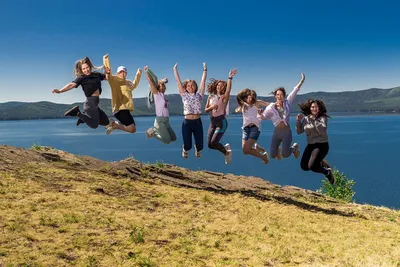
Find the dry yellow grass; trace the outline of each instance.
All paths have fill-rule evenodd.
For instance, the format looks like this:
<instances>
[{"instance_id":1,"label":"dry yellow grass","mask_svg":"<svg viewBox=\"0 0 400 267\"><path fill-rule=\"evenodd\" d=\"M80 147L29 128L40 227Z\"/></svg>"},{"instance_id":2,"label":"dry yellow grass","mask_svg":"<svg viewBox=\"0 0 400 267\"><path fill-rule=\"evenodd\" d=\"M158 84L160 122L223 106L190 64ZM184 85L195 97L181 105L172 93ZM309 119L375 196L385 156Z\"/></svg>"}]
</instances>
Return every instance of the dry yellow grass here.
<instances>
[{"instance_id":1,"label":"dry yellow grass","mask_svg":"<svg viewBox=\"0 0 400 267\"><path fill-rule=\"evenodd\" d=\"M146 182L109 174L103 170L92 172L62 168L64 163L29 162L21 165L17 171L0 170L0 266L219 266L400 266L400 215L398 211L363 205L322 202L317 203L320 211L305 209L295 205L285 204L272 200L263 201L237 193L231 194L219 194L203 190L176 187L153 180ZM331 214L323 211L331 205L343 213Z\"/></svg>"}]
</instances>

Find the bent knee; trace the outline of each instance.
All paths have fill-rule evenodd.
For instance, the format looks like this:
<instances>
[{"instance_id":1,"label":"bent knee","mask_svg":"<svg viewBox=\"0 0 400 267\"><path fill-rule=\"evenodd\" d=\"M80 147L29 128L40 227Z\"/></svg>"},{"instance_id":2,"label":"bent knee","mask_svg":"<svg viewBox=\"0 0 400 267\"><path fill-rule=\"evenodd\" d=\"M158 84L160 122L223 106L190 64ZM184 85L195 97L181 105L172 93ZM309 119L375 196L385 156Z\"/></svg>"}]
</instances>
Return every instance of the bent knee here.
<instances>
[{"instance_id":1,"label":"bent knee","mask_svg":"<svg viewBox=\"0 0 400 267\"><path fill-rule=\"evenodd\" d=\"M134 126L128 126L127 129L128 132L131 133L136 133L136 127Z\"/></svg>"},{"instance_id":2,"label":"bent knee","mask_svg":"<svg viewBox=\"0 0 400 267\"><path fill-rule=\"evenodd\" d=\"M250 154L250 149L247 148L243 148L243 152L245 156L246 155Z\"/></svg>"},{"instance_id":3,"label":"bent knee","mask_svg":"<svg viewBox=\"0 0 400 267\"><path fill-rule=\"evenodd\" d=\"M307 166L309 165L301 164L300 166L303 171L308 171L311 169Z\"/></svg>"}]
</instances>

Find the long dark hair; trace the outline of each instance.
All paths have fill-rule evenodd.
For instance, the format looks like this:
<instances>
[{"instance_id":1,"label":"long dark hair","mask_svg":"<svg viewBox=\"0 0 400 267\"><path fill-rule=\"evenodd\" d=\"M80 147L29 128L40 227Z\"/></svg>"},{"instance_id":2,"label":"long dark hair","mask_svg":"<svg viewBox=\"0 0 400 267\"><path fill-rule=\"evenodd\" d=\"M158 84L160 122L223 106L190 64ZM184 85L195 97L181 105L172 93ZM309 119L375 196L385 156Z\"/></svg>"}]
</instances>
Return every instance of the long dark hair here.
<instances>
[{"instance_id":1,"label":"long dark hair","mask_svg":"<svg viewBox=\"0 0 400 267\"><path fill-rule=\"evenodd\" d=\"M279 90L280 91L282 92L284 97L286 97L286 91L284 87L281 87L277 88L273 91L269 94L271 94L275 96Z\"/></svg>"},{"instance_id":2,"label":"long dark hair","mask_svg":"<svg viewBox=\"0 0 400 267\"><path fill-rule=\"evenodd\" d=\"M252 97L252 103L250 104L255 104L257 100L257 95L255 91L251 89L246 88L242 90L237 94L236 98L239 105L239 107L235 109L236 112L243 111L243 110L245 107L246 100L249 95L253 96Z\"/></svg>"},{"instance_id":3,"label":"long dark hair","mask_svg":"<svg viewBox=\"0 0 400 267\"><path fill-rule=\"evenodd\" d=\"M330 118L329 114L328 116L327 114L327 110L325 105L323 101L322 100L318 100L308 99L306 102L299 104L298 105L301 110L301 113L307 116L311 114L311 106L314 102L315 103L318 105L319 109L319 113L317 117L318 118L322 116Z\"/></svg>"}]
</instances>

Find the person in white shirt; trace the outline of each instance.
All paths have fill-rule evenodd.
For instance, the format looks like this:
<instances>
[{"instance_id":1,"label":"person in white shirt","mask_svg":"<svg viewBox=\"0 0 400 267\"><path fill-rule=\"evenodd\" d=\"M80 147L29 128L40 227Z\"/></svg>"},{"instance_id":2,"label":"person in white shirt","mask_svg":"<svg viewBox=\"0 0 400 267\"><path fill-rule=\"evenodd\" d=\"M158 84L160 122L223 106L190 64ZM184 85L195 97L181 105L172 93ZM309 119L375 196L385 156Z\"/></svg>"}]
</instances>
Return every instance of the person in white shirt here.
<instances>
[{"instance_id":1,"label":"person in white shirt","mask_svg":"<svg viewBox=\"0 0 400 267\"><path fill-rule=\"evenodd\" d=\"M256 143L261 132L260 131L261 127L260 118L257 117L261 113L260 106L266 106L270 103L265 102L261 100L257 100L257 95L255 91L247 88L239 92L237 96L237 101L239 105L235 112L242 112L243 116L243 123L242 130L243 128L242 145L243 153L246 155L250 155L254 156L263 160L266 165L269 161L268 154L265 149L257 145Z\"/></svg>"},{"instance_id":2,"label":"person in white shirt","mask_svg":"<svg viewBox=\"0 0 400 267\"><path fill-rule=\"evenodd\" d=\"M174 131L170 125L169 120L168 100L165 94L166 89L167 77L159 81L156 75L146 66L144 68L149 85L150 88L148 100L148 106L151 107L153 103L155 106L156 116L154 124L154 127L150 128L146 131L146 136L149 140L149 138L153 137L165 144L169 144L177 139L176 135Z\"/></svg>"},{"instance_id":3,"label":"person in white shirt","mask_svg":"<svg viewBox=\"0 0 400 267\"><path fill-rule=\"evenodd\" d=\"M272 93L276 99L276 103L270 103L264 111L259 117L264 120L271 119L275 128L271 140L270 151L270 156L279 160L283 157L288 158L292 153L296 159L300 156L299 145L295 142L292 146L292 133L289 122L290 116L290 110L294 100L302 85L305 79L305 75L301 74L302 77L300 81L286 99L286 93L285 88L281 87L275 89ZM280 147L282 143L282 147Z\"/></svg>"}]
</instances>

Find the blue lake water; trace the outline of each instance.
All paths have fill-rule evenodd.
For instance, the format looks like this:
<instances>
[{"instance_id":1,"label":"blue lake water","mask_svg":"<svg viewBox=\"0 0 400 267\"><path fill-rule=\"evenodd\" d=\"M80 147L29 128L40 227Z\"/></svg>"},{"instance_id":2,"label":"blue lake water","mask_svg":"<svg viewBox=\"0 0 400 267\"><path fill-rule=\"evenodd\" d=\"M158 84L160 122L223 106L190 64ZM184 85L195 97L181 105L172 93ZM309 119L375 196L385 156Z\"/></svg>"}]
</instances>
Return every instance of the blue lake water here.
<instances>
[{"instance_id":1,"label":"blue lake water","mask_svg":"<svg viewBox=\"0 0 400 267\"><path fill-rule=\"evenodd\" d=\"M107 136L103 127L93 130L84 125L75 126L75 120L68 119L48 120L14 121L0 121L0 144L29 148L35 143L56 148L80 155L87 155L110 161L116 161L132 156L140 161L153 163L157 161L174 164L194 170L206 169L221 172L260 177L280 185L292 185L308 189L315 190L321 187L321 181L324 177L318 174L302 171L299 166L300 159L289 158L280 161L271 160L267 166L259 160L251 156L244 156L241 150L241 126L242 120L240 116L228 116L228 129L222 140L224 144L229 142L233 151L232 165L225 165L223 156L217 151L209 150L206 145L201 159L195 158L193 148L189 153L189 159L185 160L181 156L182 139L181 130L182 116L171 117L171 124L178 136L177 142L167 145L161 143L154 139L146 140L145 131L154 123L154 117L136 117L137 133L129 134L119 131L114 131L111 135ZM367 116L333 116L328 126L330 149L327 159L330 163L356 182L354 189L356 193L355 198L356 202L396 208L400 208L400 175L396 165L400 163L400 115L389 115ZM273 127L271 121L264 121L262 125L262 132L259 140L259 144L269 149ZM293 135L293 141L299 143L302 152L306 144L306 137L295 133L295 118L291 117L291 124ZM209 119L204 115L203 120L205 145Z\"/></svg>"}]
</instances>

